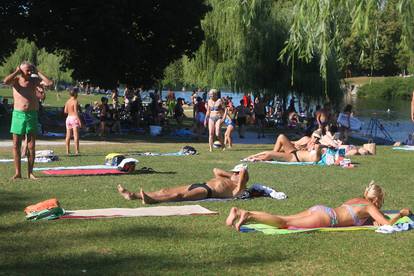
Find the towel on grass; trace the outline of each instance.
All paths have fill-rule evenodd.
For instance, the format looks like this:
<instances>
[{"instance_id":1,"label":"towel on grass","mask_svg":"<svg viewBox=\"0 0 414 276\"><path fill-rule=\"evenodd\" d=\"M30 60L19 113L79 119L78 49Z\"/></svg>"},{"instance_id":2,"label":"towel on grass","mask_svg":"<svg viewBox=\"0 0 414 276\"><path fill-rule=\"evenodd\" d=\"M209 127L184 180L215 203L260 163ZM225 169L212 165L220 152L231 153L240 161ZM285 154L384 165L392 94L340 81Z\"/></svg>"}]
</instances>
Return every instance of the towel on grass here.
<instances>
[{"instance_id":1,"label":"towel on grass","mask_svg":"<svg viewBox=\"0 0 414 276\"><path fill-rule=\"evenodd\" d=\"M51 162L56 161L58 160L58 156L52 151L54 150L40 150L35 152L35 163L47 163ZM0 163L7 163L14 162L14 160L12 159L0 159ZM27 162L27 157L21 159L22 162Z\"/></svg>"},{"instance_id":2,"label":"towel on grass","mask_svg":"<svg viewBox=\"0 0 414 276\"><path fill-rule=\"evenodd\" d=\"M413 229L414 229L414 222L411 217L406 216L401 218L393 225L384 225L379 227L376 231L378 233L389 234L397 232L407 231Z\"/></svg>"},{"instance_id":3,"label":"towel on grass","mask_svg":"<svg viewBox=\"0 0 414 276\"><path fill-rule=\"evenodd\" d=\"M32 170L37 171L45 171L58 170L56 171L65 170L80 170L99 169L114 169L118 168L116 166L100 165L88 165L84 166L68 166L50 167L36 167Z\"/></svg>"},{"instance_id":4,"label":"towel on grass","mask_svg":"<svg viewBox=\"0 0 414 276\"><path fill-rule=\"evenodd\" d=\"M184 205L182 206L161 206L153 207L131 208L118 208L96 209L84 210L66 211L65 215L61 216L60 219L92 219L103 218L126 217L133 217L156 216L173 216L196 215L214 215L218 214L218 213L205 208L199 205Z\"/></svg>"},{"instance_id":5,"label":"towel on grass","mask_svg":"<svg viewBox=\"0 0 414 276\"><path fill-rule=\"evenodd\" d=\"M414 146L406 145L403 146L393 147L393 150L401 150L410 151L414 151Z\"/></svg>"},{"instance_id":6,"label":"towel on grass","mask_svg":"<svg viewBox=\"0 0 414 276\"><path fill-rule=\"evenodd\" d=\"M294 162L276 161L252 161L247 159L243 159L239 161L245 162L262 163L272 164L289 165L300 165L298 166L305 165L316 165L320 163L316 162Z\"/></svg>"},{"instance_id":7,"label":"towel on grass","mask_svg":"<svg viewBox=\"0 0 414 276\"><path fill-rule=\"evenodd\" d=\"M339 227L330 227L314 228L292 229L280 229L276 227L268 225L262 224L247 224L241 226L240 231L245 233L252 232L261 232L268 235L273 235L292 234L296 233L315 232L329 232L346 231L350 231L369 230L373 231L378 228L374 226L361 226Z\"/></svg>"}]
</instances>

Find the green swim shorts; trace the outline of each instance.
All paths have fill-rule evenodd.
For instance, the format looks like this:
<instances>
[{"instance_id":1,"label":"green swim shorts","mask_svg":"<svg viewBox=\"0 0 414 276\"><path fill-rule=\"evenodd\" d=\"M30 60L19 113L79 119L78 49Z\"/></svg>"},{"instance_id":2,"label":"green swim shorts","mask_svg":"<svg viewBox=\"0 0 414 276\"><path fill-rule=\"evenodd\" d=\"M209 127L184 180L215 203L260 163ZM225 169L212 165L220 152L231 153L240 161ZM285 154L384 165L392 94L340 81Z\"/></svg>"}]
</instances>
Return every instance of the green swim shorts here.
<instances>
[{"instance_id":1,"label":"green swim shorts","mask_svg":"<svg viewBox=\"0 0 414 276\"><path fill-rule=\"evenodd\" d=\"M21 135L23 135L29 133L37 133L38 117L37 111L23 111L13 110L11 126L10 132L14 134Z\"/></svg>"}]
</instances>

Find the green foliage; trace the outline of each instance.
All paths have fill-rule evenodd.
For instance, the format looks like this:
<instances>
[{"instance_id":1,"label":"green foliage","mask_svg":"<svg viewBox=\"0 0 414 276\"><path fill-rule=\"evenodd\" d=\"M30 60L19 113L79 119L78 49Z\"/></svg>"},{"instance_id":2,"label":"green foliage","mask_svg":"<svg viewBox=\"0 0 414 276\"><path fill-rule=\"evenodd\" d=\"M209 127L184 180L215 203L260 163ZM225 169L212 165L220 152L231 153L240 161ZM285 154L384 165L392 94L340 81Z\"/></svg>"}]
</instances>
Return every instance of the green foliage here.
<instances>
[{"instance_id":1,"label":"green foliage","mask_svg":"<svg viewBox=\"0 0 414 276\"><path fill-rule=\"evenodd\" d=\"M210 0L209 3L213 8L201 23L205 34L205 39L193 58L183 57L183 77L186 84L197 87L217 87L223 89L230 89L234 91L251 91L255 93L276 94L284 96L293 91L308 98L319 98L323 94L325 82L319 75L318 63L312 62L308 64L297 60L292 68L278 60L278 54L283 48L283 42L287 39L288 29L292 15L292 1L228 1ZM330 86L332 95L340 95L339 80L334 77L336 73L331 72L333 77ZM291 70L295 72L295 81L291 82L290 75ZM333 63L331 69L336 67Z\"/></svg>"},{"instance_id":2,"label":"green foliage","mask_svg":"<svg viewBox=\"0 0 414 276\"><path fill-rule=\"evenodd\" d=\"M361 86L358 90L358 97L377 98L391 99L395 98L406 99L411 99L414 88L414 77L400 78L402 77L390 77L378 82L374 82Z\"/></svg>"},{"instance_id":3,"label":"green foliage","mask_svg":"<svg viewBox=\"0 0 414 276\"><path fill-rule=\"evenodd\" d=\"M40 49L36 46L34 42L31 42L26 39L18 39L16 43L17 47L13 53L6 59L0 68L0 76L3 77L9 74L16 69L17 66L21 64L22 61L28 61L36 65L45 75L54 80L55 86L56 88L60 82L72 83L72 79L71 75L73 70L69 69L63 70L62 67L63 59L64 57L62 53L48 53L44 48Z\"/></svg>"},{"instance_id":4,"label":"green foliage","mask_svg":"<svg viewBox=\"0 0 414 276\"><path fill-rule=\"evenodd\" d=\"M9 74L14 71L16 67L20 65L22 61L28 61L34 64L37 64L38 53L38 49L34 42L30 42L25 39L18 39L16 45L16 49L8 58L4 59L4 61L0 68L0 76L3 77Z\"/></svg>"},{"instance_id":5,"label":"green foliage","mask_svg":"<svg viewBox=\"0 0 414 276\"><path fill-rule=\"evenodd\" d=\"M414 1L410 0L387 1L375 0L297 0L293 12L295 16L293 20L286 45L281 53L281 57L290 60L297 58L308 62L317 57L323 79L328 79L328 61L332 58L344 65L348 65L347 59L350 55L359 56L362 63L369 64L371 71L377 68L391 69L395 72L395 64L386 63L390 61L394 62L396 58L397 42L400 36L404 48L414 51L413 36L413 29ZM357 43L357 49L350 49L348 53L341 50L345 41L345 48ZM394 6L389 10L388 17L383 18L379 15L382 11L386 15L390 6ZM399 25L402 26L401 35L398 30ZM401 21L397 24L395 20L396 16ZM388 24L387 19L394 19ZM400 13L394 12L396 7ZM394 68L387 68L393 66Z\"/></svg>"},{"instance_id":6,"label":"green foliage","mask_svg":"<svg viewBox=\"0 0 414 276\"><path fill-rule=\"evenodd\" d=\"M183 63L182 59L179 59L170 64L164 71L164 77L162 80L162 86L165 88L170 88L176 90L180 90L183 86Z\"/></svg>"}]
</instances>

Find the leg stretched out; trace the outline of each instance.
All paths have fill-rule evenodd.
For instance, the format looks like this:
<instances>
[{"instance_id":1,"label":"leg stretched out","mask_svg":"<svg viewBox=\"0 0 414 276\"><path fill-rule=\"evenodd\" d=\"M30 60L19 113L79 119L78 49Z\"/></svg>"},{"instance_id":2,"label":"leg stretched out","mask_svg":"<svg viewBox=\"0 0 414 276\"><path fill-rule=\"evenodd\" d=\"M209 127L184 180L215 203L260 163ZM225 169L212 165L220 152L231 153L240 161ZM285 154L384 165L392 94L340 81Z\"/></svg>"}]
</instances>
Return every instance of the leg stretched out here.
<instances>
[{"instance_id":1,"label":"leg stretched out","mask_svg":"<svg viewBox=\"0 0 414 276\"><path fill-rule=\"evenodd\" d=\"M269 225L281 228L295 227L300 228L309 228L326 226L330 226L330 220L328 216L321 212L315 212L307 210L291 216L283 216L270 214L265 212L249 211L244 210L233 207L230 212L226 220L226 225L235 227L239 231L241 226L245 223L252 221Z\"/></svg>"}]
</instances>

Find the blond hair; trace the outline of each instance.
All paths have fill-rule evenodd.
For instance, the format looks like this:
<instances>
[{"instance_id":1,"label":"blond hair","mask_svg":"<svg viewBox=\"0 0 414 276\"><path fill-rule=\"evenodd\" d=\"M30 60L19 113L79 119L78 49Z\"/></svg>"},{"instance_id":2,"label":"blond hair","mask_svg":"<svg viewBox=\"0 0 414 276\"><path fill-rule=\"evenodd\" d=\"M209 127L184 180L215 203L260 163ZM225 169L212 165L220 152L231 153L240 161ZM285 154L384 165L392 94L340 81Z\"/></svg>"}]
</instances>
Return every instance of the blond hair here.
<instances>
[{"instance_id":1,"label":"blond hair","mask_svg":"<svg viewBox=\"0 0 414 276\"><path fill-rule=\"evenodd\" d=\"M216 89L211 89L209 92L209 94L217 95L218 94L218 90Z\"/></svg>"},{"instance_id":2,"label":"blond hair","mask_svg":"<svg viewBox=\"0 0 414 276\"><path fill-rule=\"evenodd\" d=\"M385 195L383 190L379 185L375 184L374 180L372 180L366 188L364 194L364 198L365 198L370 201L374 200L375 198L382 204L384 200L384 195Z\"/></svg>"}]
</instances>

